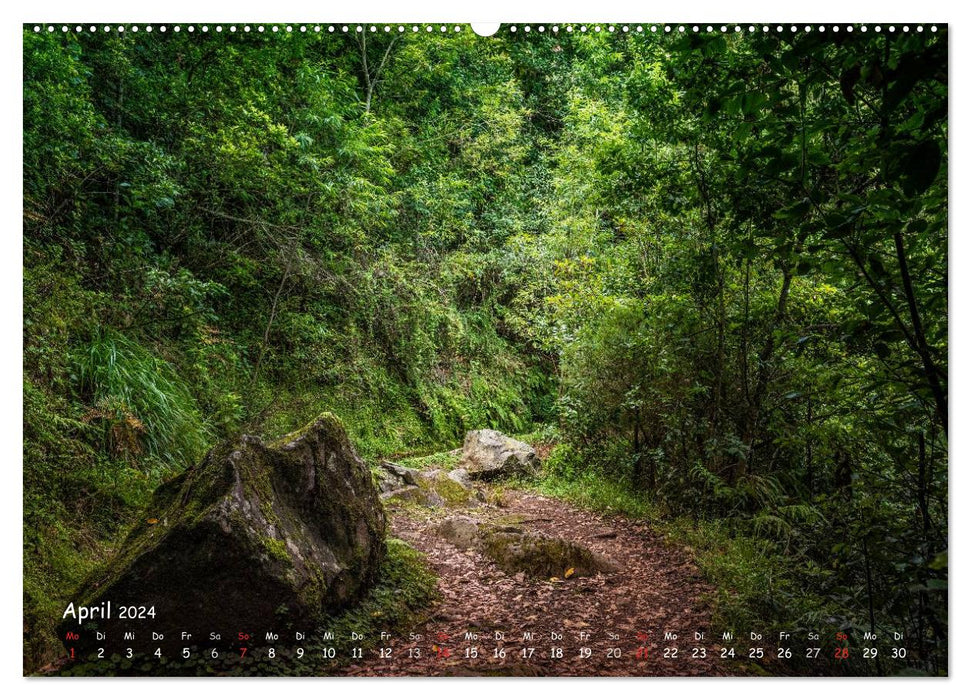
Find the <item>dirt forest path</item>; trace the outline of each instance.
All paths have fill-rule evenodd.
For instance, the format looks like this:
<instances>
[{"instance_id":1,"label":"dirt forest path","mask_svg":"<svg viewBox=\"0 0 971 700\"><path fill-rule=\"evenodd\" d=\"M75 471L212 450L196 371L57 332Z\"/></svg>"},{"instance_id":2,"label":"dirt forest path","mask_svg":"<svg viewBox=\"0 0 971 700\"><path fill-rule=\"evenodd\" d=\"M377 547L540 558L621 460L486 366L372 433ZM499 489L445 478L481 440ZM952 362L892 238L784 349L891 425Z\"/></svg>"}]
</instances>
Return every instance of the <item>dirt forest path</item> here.
<instances>
[{"instance_id":1,"label":"dirt forest path","mask_svg":"<svg viewBox=\"0 0 971 700\"><path fill-rule=\"evenodd\" d=\"M703 595L710 590L685 551L666 544L648 527L619 516L605 517L552 498L528 492L506 490L503 506L458 507L441 510L391 509L391 533L425 553L439 580L441 599L429 612L427 619L401 638L393 638L384 643L394 651L389 659L372 658L343 669L346 675L551 675L570 676L731 675L731 666L717 658ZM617 572L583 578L534 579L505 573L477 550L462 551L435 534L436 522L457 515L470 515L483 522L515 522L524 532L574 540L617 564ZM695 632L705 632L706 658L691 658ZM677 658L664 658L665 647L678 646ZM664 641L664 632L678 634L678 642ZM532 641L523 641L526 633L532 633ZM503 641L496 642L496 632L502 633ZM479 635L475 640L467 639L467 633Z\"/></svg>"}]
</instances>

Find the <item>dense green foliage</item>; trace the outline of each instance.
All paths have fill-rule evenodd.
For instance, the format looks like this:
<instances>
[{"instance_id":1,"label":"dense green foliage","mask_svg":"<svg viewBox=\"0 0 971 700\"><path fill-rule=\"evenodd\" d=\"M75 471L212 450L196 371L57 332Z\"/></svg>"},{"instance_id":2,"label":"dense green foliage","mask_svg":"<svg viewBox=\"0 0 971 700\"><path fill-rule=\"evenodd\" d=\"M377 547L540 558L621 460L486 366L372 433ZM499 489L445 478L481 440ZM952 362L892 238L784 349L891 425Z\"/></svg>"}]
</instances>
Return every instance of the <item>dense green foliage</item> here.
<instances>
[{"instance_id":1,"label":"dense green foliage","mask_svg":"<svg viewBox=\"0 0 971 700\"><path fill-rule=\"evenodd\" d=\"M627 80L582 91L583 118L564 134L554 203L560 223L579 220L589 241L582 254L556 261L557 286L550 314L562 381L560 405L567 435L588 459L563 463L566 473L597 467L653 494L654 503L671 514L726 519L731 532L756 538L785 563L789 586L757 587L762 616L809 628L827 619L856 632L900 630L918 643L925 671L946 667L947 468L946 159L946 41L919 37L756 39L744 41L715 35L680 39L665 48L632 44L624 55L600 48L591 55L604 62L625 62Z\"/></svg>"},{"instance_id":2,"label":"dense green foliage","mask_svg":"<svg viewBox=\"0 0 971 700\"><path fill-rule=\"evenodd\" d=\"M397 34L66 35L24 32L24 307L25 667L35 667L55 654L49 632L58 598L109 552L131 515L160 480L197 459L209 444L242 430L279 435L327 408L341 415L363 454L414 454L457 442L465 429L487 427L519 432L547 422L559 444L549 462L547 487L674 523L721 582L753 578L725 609L740 623L905 632L920 670L947 671L947 32L632 35L568 32L479 38L467 30L453 34ZM758 571L785 568L784 581L765 587Z\"/></svg>"}]
</instances>

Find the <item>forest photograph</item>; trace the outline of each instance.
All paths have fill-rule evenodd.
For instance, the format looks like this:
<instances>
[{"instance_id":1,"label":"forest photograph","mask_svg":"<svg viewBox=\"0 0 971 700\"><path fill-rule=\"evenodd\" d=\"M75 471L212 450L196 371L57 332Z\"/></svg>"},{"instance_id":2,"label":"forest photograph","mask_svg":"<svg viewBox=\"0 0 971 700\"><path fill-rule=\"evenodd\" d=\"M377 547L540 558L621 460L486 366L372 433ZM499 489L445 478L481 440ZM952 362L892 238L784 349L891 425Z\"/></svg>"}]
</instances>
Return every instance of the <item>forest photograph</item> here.
<instances>
[{"instance_id":1,"label":"forest photograph","mask_svg":"<svg viewBox=\"0 0 971 700\"><path fill-rule=\"evenodd\" d=\"M254 676L948 676L948 28L942 25L799 25L505 24L491 37L457 24L174 24L164 25L23 25L23 675Z\"/></svg>"}]
</instances>

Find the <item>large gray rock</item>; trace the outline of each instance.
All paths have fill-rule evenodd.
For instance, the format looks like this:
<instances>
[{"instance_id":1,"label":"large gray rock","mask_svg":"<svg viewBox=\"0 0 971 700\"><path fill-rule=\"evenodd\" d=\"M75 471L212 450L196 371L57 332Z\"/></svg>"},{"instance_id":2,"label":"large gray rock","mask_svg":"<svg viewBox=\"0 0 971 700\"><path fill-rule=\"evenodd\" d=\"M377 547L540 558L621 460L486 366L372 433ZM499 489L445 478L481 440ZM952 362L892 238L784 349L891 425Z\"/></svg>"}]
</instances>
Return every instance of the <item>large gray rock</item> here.
<instances>
[{"instance_id":1,"label":"large gray rock","mask_svg":"<svg viewBox=\"0 0 971 700\"><path fill-rule=\"evenodd\" d=\"M417 470L405 467L401 465L388 461L382 461L379 465L376 475L379 490L381 494L388 494L402 489L408 486L418 486L417 474Z\"/></svg>"},{"instance_id":2,"label":"large gray rock","mask_svg":"<svg viewBox=\"0 0 971 700\"><path fill-rule=\"evenodd\" d=\"M476 548L480 543L481 539L480 528L480 523L466 516L454 516L443 521L436 529L437 534L453 545L463 550Z\"/></svg>"},{"instance_id":3,"label":"large gray rock","mask_svg":"<svg viewBox=\"0 0 971 700\"><path fill-rule=\"evenodd\" d=\"M177 640L182 631L192 632L201 644L203 634L220 633L225 641L240 632L282 631L288 623L309 631L314 621L359 599L374 581L384 554L385 515L368 469L356 454L339 419L325 413L305 428L270 444L250 435L213 449L201 463L157 490L152 505L105 572L90 582L74 600L84 607L103 603L154 606L156 616L140 628L164 634L166 640ZM61 628L61 639L69 631L80 631L80 638L70 644L79 649L90 648L96 631L118 639L125 629L140 627L117 619L101 620L82 628L69 616Z\"/></svg>"},{"instance_id":4,"label":"large gray rock","mask_svg":"<svg viewBox=\"0 0 971 700\"><path fill-rule=\"evenodd\" d=\"M494 430L483 429L468 432L465 438L460 466L468 472L469 476L476 479L489 480L521 475L533 475L539 470L539 463L535 451L530 445L514 439Z\"/></svg>"}]
</instances>

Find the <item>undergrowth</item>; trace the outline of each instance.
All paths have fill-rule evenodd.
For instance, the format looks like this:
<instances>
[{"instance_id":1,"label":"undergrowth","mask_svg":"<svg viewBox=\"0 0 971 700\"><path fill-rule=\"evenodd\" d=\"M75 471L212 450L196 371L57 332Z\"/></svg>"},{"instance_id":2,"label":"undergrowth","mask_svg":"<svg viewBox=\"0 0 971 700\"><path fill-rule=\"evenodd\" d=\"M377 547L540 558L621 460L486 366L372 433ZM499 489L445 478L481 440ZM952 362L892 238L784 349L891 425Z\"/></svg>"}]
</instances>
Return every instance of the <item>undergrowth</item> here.
<instances>
[{"instance_id":1,"label":"undergrowth","mask_svg":"<svg viewBox=\"0 0 971 700\"><path fill-rule=\"evenodd\" d=\"M410 468L421 470L441 469L450 470L456 468L461 460L461 453L457 451L453 451L439 452L423 456L406 457L398 460L401 465Z\"/></svg>"},{"instance_id":2,"label":"undergrowth","mask_svg":"<svg viewBox=\"0 0 971 700\"><path fill-rule=\"evenodd\" d=\"M192 395L172 366L120 332L100 328L89 344L73 356L81 393L91 407L82 418L85 422L99 424L106 453L121 457L136 457L145 449L153 457L180 466L187 466L201 457L211 437Z\"/></svg>"}]
</instances>

